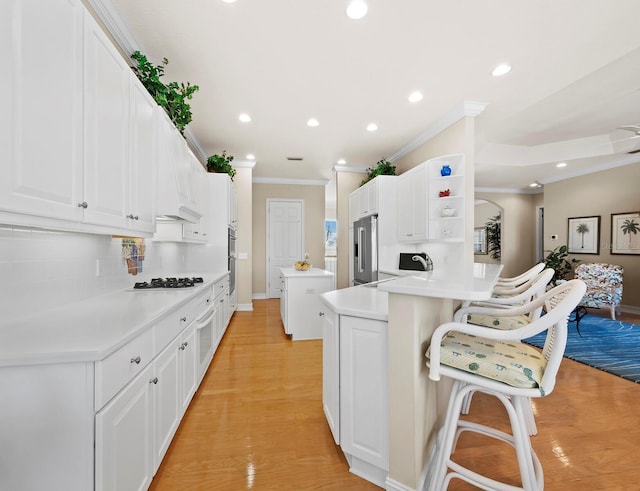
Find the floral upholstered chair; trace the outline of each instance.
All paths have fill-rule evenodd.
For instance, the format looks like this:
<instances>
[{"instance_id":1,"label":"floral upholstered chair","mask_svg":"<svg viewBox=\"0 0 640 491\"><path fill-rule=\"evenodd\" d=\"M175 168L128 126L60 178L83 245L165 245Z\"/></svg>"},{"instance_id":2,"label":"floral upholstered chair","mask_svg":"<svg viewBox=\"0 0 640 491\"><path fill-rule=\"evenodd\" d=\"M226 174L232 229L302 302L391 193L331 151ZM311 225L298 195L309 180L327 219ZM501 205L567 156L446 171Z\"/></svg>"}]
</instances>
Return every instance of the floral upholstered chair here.
<instances>
[{"instance_id":1,"label":"floral upholstered chair","mask_svg":"<svg viewBox=\"0 0 640 491\"><path fill-rule=\"evenodd\" d=\"M621 302L623 287L623 270L622 266L603 263L585 263L580 265L576 268L575 277L585 282L587 289L585 294L578 307L591 308L610 308L611 318L615 320L615 311Z\"/></svg>"}]
</instances>

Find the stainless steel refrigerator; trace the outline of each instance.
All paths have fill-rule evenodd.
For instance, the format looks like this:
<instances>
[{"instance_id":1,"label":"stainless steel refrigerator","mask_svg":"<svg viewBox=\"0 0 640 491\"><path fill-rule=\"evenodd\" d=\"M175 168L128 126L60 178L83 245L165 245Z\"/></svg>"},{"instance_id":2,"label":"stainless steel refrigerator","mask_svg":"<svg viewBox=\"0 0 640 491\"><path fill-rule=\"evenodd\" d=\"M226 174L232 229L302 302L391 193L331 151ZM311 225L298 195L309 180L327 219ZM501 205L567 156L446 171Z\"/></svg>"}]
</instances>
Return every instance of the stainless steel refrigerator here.
<instances>
[{"instance_id":1,"label":"stainless steel refrigerator","mask_svg":"<svg viewBox=\"0 0 640 491\"><path fill-rule=\"evenodd\" d=\"M354 240L353 248L354 260L354 285L364 284L378 280L378 248L377 225L377 215L370 215L354 222L353 232Z\"/></svg>"}]
</instances>

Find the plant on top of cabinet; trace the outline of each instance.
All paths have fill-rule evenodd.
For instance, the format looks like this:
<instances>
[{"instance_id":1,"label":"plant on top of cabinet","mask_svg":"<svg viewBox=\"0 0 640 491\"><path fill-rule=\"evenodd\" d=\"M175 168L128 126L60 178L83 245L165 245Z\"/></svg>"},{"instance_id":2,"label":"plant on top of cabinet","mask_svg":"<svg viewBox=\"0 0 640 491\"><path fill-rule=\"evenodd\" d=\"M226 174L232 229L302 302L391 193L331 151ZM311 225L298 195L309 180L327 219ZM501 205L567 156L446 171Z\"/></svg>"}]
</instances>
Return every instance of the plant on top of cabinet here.
<instances>
[{"instance_id":1,"label":"plant on top of cabinet","mask_svg":"<svg viewBox=\"0 0 640 491\"><path fill-rule=\"evenodd\" d=\"M140 51L136 51L130 56L138 63L132 69L138 78L160 106L164 108L172 121L182 135L186 126L192 119L191 107L186 101L192 99L194 93L199 90L199 86L186 83L171 82L167 84L161 81L161 77L164 76L164 68L168 63L168 58L163 58L161 65L153 65Z\"/></svg>"},{"instance_id":2,"label":"plant on top of cabinet","mask_svg":"<svg viewBox=\"0 0 640 491\"><path fill-rule=\"evenodd\" d=\"M232 155L227 155L225 149L221 155L215 154L207 158L207 171L214 173L227 173L233 182L236 170L230 165L234 158Z\"/></svg>"},{"instance_id":3,"label":"plant on top of cabinet","mask_svg":"<svg viewBox=\"0 0 640 491\"><path fill-rule=\"evenodd\" d=\"M361 181L360 186L362 186L379 175L395 175L396 167L392 165L392 163L385 159L381 159L381 160L377 162L376 167L368 168L367 171L367 176Z\"/></svg>"}]
</instances>

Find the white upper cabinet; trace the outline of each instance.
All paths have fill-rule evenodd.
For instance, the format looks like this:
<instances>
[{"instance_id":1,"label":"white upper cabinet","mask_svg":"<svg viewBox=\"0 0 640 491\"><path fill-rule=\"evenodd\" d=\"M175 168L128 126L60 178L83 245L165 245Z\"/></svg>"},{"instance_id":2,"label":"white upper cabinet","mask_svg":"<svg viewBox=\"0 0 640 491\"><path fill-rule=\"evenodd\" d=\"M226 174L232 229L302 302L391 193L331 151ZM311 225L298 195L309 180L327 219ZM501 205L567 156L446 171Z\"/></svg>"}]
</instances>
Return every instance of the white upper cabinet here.
<instances>
[{"instance_id":1,"label":"white upper cabinet","mask_svg":"<svg viewBox=\"0 0 640 491\"><path fill-rule=\"evenodd\" d=\"M355 221L363 217L378 213L378 178L375 178L351 193L349 197L350 225Z\"/></svg>"},{"instance_id":2,"label":"white upper cabinet","mask_svg":"<svg viewBox=\"0 0 640 491\"><path fill-rule=\"evenodd\" d=\"M95 21L88 16L86 20L84 65L85 81L84 93L85 121L85 143L84 147L85 175L85 222L109 225L120 228L128 228L129 168L128 136L129 130L129 94L131 70Z\"/></svg>"},{"instance_id":3,"label":"white upper cabinet","mask_svg":"<svg viewBox=\"0 0 640 491\"><path fill-rule=\"evenodd\" d=\"M68 220L82 219L82 208L77 207L83 201L82 132L82 70L83 8L79 1L67 0L38 1L34 0L10 0L2 3L0 10L0 58L5 70L0 80L0 86L4 95L3 116L0 120L0 210Z\"/></svg>"},{"instance_id":4,"label":"white upper cabinet","mask_svg":"<svg viewBox=\"0 0 640 491\"><path fill-rule=\"evenodd\" d=\"M0 125L0 151L6 164L0 170L0 211L4 222L101 233L136 232L149 235L155 227L154 216L155 103L141 85L121 55L78 0L16 1L3 4L0 19L0 57L12 76L3 77L0 83L7 97L8 110Z\"/></svg>"},{"instance_id":5,"label":"white upper cabinet","mask_svg":"<svg viewBox=\"0 0 640 491\"><path fill-rule=\"evenodd\" d=\"M194 187L195 166L201 166L189 149L185 140L164 112L159 119L159 134L160 140L158 160L158 192L157 215L197 223L203 214L196 201Z\"/></svg>"},{"instance_id":6,"label":"white upper cabinet","mask_svg":"<svg viewBox=\"0 0 640 491\"><path fill-rule=\"evenodd\" d=\"M397 237L399 242L421 242L426 240L428 231L427 222L427 168L425 164L421 164L400 175L397 182L397 194L398 198L397 217Z\"/></svg>"}]
</instances>

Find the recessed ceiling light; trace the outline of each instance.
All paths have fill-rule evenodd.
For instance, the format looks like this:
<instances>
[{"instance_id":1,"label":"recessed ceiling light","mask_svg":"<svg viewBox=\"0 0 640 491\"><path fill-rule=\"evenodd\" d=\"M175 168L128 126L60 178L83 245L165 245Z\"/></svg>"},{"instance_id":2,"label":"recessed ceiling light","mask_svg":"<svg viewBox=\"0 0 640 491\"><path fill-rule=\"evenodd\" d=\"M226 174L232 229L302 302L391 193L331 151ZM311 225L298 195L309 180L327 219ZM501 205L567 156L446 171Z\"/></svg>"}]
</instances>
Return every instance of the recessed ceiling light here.
<instances>
[{"instance_id":1,"label":"recessed ceiling light","mask_svg":"<svg viewBox=\"0 0 640 491\"><path fill-rule=\"evenodd\" d=\"M409 95L408 100L413 103L421 101L423 98L423 94L419 91L414 91Z\"/></svg>"},{"instance_id":2,"label":"recessed ceiling light","mask_svg":"<svg viewBox=\"0 0 640 491\"><path fill-rule=\"evenodd\" d=\"M529 185L529 187L534 188L538 188L542 187L542 184L538 181L537 180L535 181Z\"/></svg>"},{"instance_id":3,"label":"recessed ceiling light","mask_svg":"<svg viewBox=\"0 0 640 491\"><path fill-rule=\"evenodd\" d=\"M377 124L373 123L369 123L366 128L368 132L373 132L377 131L378 127Z\"/></svg>"},{"instance_id":4,"label":"recessed ceiling light","mask_svg":"<svg viewBox=\"0 0 640 491\"><path fill-rule=\"evenodd\" d=\"M239 120L242 122L249 122L251 121L251 117L247 114L245 113L243 113L239 115Z\"/></svg>"},{"instance_id":5,"label":"recessed ceiling light","mask_svg":"<svg viewBox=\"0 0 640 491\"><path fill-rule=\"evenodd\" d=\"M318 120L314 118L310 118L307 122L307 125L311 127L315 127L319 126L319 124Z\"/></svg>"},{"instance_id":6,"label":"recessed ceiling light","mask_svg":"<svg viewBox=\"0 0 640 491\"><path fill-rule=\"evenodd\" d=\"M567 163L565 162L559 162L561 163L557 163L556 166L558 168L562 168L567 166Z\"/></svg>"},{"instance_id":7,"label":"recessed ceiling light","mask_svg":"<svg viewBox=\"0 0 640 491\"><path fill-rule=\"evenodd\" d=\"M223 0L223 2L228 3L233 3L237 0Z\"/></svg>"},{"instance_id":8,"label":"recessed ceiling light","mask_svg":"<svg viewBox=\"0 0 640 491\"><path fill-rule=\"evenodd\" d=\"M252 154L247 154L246 157L249 160L255 160L255 156Z\"/></svg>"},{"instance_id":9,"label":"recessed ceiling light","mask_svg":"<svg viewBox=\"0 0 640 491\"><path fill-rule=\"evenodd\" d=\"M337 164L342 165L346 164L346 160L342 158L337 161Z\"/></svg>"},{"instance_id":10,"label":"recessed ceiling light","mask_svg":"<svg viewBox=\"0 0 640 491\"><path fill-rule=\"evenodd\" d=\"M352 0L349 4L346 11L349 18L356 20L363 18L366 14L368 10L368 7L364 0Z\"/></svg>"},{"instance_id":11,"label":"recessed ceiling light","mask_svg":"<svg viewBox=\"0 0 640 491\"><path fill-rule=\"evenodd\" d=\"M501 76L511 71L511 67L508 63L504 63L497 66L493 69L492 74L495 77Z\"/></svg>"}]
</instances>

